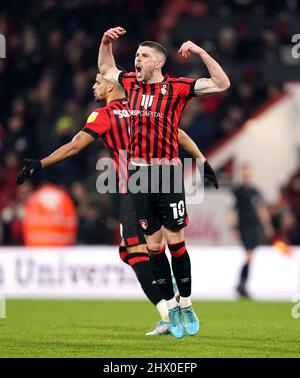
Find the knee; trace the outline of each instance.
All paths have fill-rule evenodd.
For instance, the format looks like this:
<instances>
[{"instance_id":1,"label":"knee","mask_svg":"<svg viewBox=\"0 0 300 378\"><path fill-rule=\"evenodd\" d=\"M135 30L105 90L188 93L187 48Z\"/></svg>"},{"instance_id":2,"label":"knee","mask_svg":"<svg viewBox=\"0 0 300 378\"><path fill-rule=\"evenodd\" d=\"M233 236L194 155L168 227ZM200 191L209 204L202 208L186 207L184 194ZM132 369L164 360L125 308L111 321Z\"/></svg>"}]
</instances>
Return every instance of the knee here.
<instances>
[{"instance_id":1,"label":"knee","mask_svg":"<svg viewBox=\"0 0 300 378\"><path fill-rule=\"evenodd\" d=\"M181 229L177 231L173 231L168 229L165 229L165 236L168 244L172 245L173 244L181 243L185 239L184 234L184 228Z\"/></svg>"},{"instance_id":2,"label":"knee","mask_svg":"<svg viewBox=\"0 0 300 378\"><path fill-rule=\"evenodd\" d=\"M159 251L162 247L162 243L154 241L150 242L147 243L148 250L149 250L153 253L159 252Z\"/></svg>"},{"instance_id":3,"label":"knee","mask_svg":"<svg viewBox=\"0 0 300 378\"><path fill-rule=\"evenodd\" d=\"M162 229L160 229L153 234L151 235L145 235L146 237L147 244L147 248L150 254L154 254L159 253L159 252L162 248L164 245L163 240L164 242L164 235Z\"/></svg>"},{"instance_id":4,"label":"knee","mask_svg":"<svg viewBox=\"0 0 300 378\"><path fill-rule=\"evenodd\" d=\"M152 243L148 243L147 246L148 250L151 255L156 255L161 253L164 252L165 247L163 243L155 242L150 242Z\"/></svg>"}]
</instances>

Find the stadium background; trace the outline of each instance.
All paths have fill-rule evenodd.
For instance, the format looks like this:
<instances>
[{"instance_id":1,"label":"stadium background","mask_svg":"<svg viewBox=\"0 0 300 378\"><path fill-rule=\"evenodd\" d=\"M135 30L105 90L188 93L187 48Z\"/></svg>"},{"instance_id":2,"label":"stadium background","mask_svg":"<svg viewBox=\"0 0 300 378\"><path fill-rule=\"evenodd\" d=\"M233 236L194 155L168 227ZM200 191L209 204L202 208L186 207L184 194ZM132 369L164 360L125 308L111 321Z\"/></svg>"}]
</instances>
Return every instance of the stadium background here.
<instances>
[{"instance_id":1,"label":"stadium background","mask_svg":"<svg viewBox=\"0 0 300 378\"><path fill-rule=\"evenodd\" d=\"M50 168L41 175L19 187L14 183L24 157L41 158L68 141L81 129L87 117L96 106L91 90L97 69L97 54L102 32L112 26L122 25L127 31L126 37L114 46L116 61L127 70L132 70L134 53L139 42L145 40L157 40L166 46L169 54L166 69L169 75L195 77L207 76L207 70L197 59L184 60L176 53L182 42L189 39L202 46L221 64L231 81L231 89L219 95L191 101L182 116L181 126L195 141L218 172L221 188L218 192L210 188L205 189L205 200L200 206L191 209L191 223L187 238L197 268L195 282L197 296L202 299L233 299L237 272L243 258L243 253L232 233L226 218L226 209L230 207L230 191L237 178L239 164L249 160L253 166L254 183L262 192L266 200L278 238L293 246L288 255L277 251L271 246L263 247L253 266L250 287L256 298L292 300L292 296L299 292L300 199L299 119L300 107L298 79L300 60L292 56L292 36L299 33L300 3L292 0L257 1L253 0L213 1L70 0L66 1L51 0L18 2L12 0L0 3L0 33L6 37L6 59L0 59L0 244L0 294L10 297L48 298L71 297L129 298L134 285L133 298L142 296L131 272L118 261L116 246L119 241L118 204L113 196L98 193L95 186L97 178L96 161L107 154L101 143L96 143L78 156ZM58 273L68 264L68 255L64 249L42 251L38 257L36 251L24 251L24 207L35 191L45 183L55 184L71 195L75 207L78 226L74 242L74 256L68 271L70 282L60 287L63 278ZM80 266L84 261L89 264L87 269L72 271L72 263ZM235 142L243 137L254 142L245 150L242 142ZM260 128L261 145L256 137L257 127L248 131L254 121ZM12 302L12 308L23 308L22 302ZM272 132L273 123L279 137L274 139ZM22 252L25 260L19 260ZM212 306L210 315L216 312ZM288 138L279 139L286 133Z\"/></svg>"},{"instance_id":2,"label":"stadium background","mask_svg":"<svg viewBox=\"0 0 300 378\"><path fill-rule=\"evenodd\" d=\"M20 208L35 186L41 183L41 178L18 188L15 183L15 178L24 157L41 158L69 140L83 125L90 111L95 108L91 87L95 76L98 47L102 32L110 26L122 24L127 30L125 43L115 44L116 60L129 71L133 66L133 55L139 41L148 39L159 40L167 46L169 54L166 70L172 75L190 76L195 77L207 75L205 68L197 59L183 60L176 52L182 41L189 39L199 43L221 63L231 80L231 89L223 94L194 101L186 110L181 125L197 143L205 154L219 141L235 132L259 107L278 96L285 81L299 79L299 67L291 56L291 36L297 33L299 10L297 2L289 1L262 2L258 1L216 1L212 2L186 1L64 1L51 1L7 2L6 9L0 16L0 31L7 37L7 58L0 61L1 88L0 128L1 160L0 209L1 213L0 239L2 245L22 245L23 240L21 223ZM43 180L65 187L74 199L79 214L79 228L77 244L111 244L117 242L116 222L117 208L108 196L98 194L95 189L97 159L106 153L99 142L76 157L51 168L43 176ZM295 219L300 215L299 205L293 206L293 202L300 202L295 192L290 196L286 193L286 201L280 199L280 192L276 201L270 204L276 226L280 229L286 208L290 208ZM299 234L290 236L299 245ZM123 12L115 12L116 7Z\"/></svg>"}]
</instances>

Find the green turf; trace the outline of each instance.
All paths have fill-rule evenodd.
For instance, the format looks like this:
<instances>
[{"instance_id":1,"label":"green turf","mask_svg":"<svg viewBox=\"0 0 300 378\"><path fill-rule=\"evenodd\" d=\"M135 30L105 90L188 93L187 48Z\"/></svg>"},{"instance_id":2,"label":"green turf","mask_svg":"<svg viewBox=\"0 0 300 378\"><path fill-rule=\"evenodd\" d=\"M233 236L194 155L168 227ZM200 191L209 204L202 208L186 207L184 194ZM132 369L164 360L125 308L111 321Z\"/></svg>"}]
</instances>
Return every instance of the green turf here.
<instances>
[{"instance_id":1,"label":"green turf","mask_svg":"<svg viewBox=\"0 0 300 378\"><path fill-rule=\"evenodd\" d=\"M300 357L300 319L293 319L291 315L292 303L266 303L246 301L230 302L194 302L194 307L201 320L201 329L199 335L192 337L186 336L180 340L174 339L171 335L155 337L147 337L143 334L152 328L157 319L155 308L145 301L23 301L9 300L7 304L7 319L0 319L0 357L173 357Z\"/></svg>"}]
</instances>

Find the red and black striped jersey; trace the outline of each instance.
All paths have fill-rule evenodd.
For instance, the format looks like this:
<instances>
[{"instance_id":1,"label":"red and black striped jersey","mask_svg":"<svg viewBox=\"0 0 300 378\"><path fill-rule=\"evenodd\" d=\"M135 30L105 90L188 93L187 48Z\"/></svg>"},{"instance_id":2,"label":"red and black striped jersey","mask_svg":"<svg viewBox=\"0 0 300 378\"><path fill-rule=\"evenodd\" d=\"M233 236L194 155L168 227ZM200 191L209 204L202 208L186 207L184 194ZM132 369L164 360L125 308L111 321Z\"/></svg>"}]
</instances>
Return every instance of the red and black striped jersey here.
<instances>
[{"instance_id":1,"label":"red and black striped jersey","mask_svg":"<svg viewBox=\"0 0 300 378\"><path fill-rule=\"evenodd\" d=\"M164 82L149 84L138 82L134 72L127 73L121 72L119 76L119 83L126 89L129 104L131 117L130 121L131 125L130 132L130 146L129 153L131 160L138 162L145 162L150 163L160 162L162 158L166 161L178 159L178 127L182 113L187 103L194 94L194 90L195 80L184 78L171 78L165 75Z\"/></svg>"},{"instance_id":2,"label":"red and black striped jersey","mask_svg":"<svg viewBox=\"0 0 300 378\"><path fill-rule=\"evenodd\" d=\"M124 179L127 180L127 152L129 145L130 111L129 112L128 101L125 99L119 99L111 102L107 105L105 107L96 109L89 117L83 129L82 130L90 134L96 139L100 138L112 155L119 178L122 192L124 189L122 183Z\"/></svg>"}]
</instances>

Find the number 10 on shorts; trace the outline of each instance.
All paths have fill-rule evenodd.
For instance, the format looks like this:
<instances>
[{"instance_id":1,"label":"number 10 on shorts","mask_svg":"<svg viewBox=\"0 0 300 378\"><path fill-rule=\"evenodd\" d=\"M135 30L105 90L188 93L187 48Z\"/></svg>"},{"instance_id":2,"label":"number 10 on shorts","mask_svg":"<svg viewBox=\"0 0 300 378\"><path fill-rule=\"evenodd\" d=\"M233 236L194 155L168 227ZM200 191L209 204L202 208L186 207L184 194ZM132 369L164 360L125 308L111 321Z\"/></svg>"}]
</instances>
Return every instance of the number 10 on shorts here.
<instances>
[{"instance_id":1,"label":"number 10 on shorts","mask_svg":"<svg viewBox=\"0 0 300 378\"><path fill-rule=\"evenodd\" d=\"M185 213L185 205L183 200L181 200L178 204L176 203L171 203L170 206L173 210L173 219L178 219L179 217L183 217Z\"/></svg>"}]
</instances>

